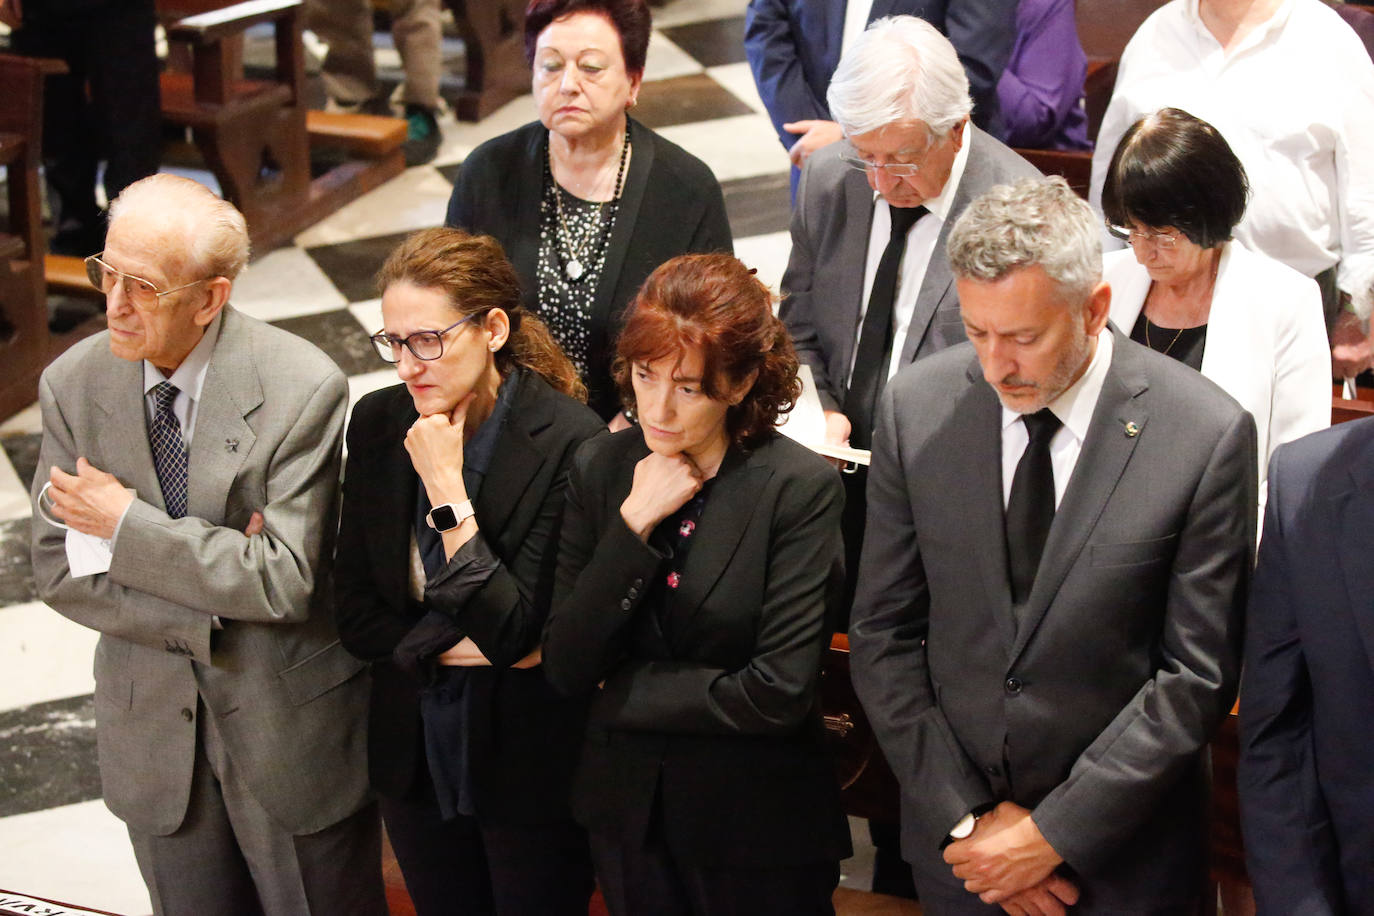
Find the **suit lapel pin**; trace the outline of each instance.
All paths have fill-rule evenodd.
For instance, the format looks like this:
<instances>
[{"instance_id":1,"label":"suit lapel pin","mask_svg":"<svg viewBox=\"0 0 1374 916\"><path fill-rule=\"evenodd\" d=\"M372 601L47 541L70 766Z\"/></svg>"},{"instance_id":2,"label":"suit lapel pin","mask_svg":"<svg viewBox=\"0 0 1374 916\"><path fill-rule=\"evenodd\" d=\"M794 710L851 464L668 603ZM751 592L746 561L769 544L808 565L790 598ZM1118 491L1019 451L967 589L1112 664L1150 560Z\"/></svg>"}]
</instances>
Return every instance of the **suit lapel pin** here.
<instances>
[{"instance_id":1,"label":"suit lapel pin","mask_svg":"<svg viewBox=\"0 0 1374 916\"><path fill-rule=\"evenodd\" d=\"M225 448L227 453L237 453L239 445L239 439L225 439Z\"/></svg>"},{"instance_id":2,"label":"suit lapel pin","mask_svg":"<svg viewBox=\"0 0 1374 916\"><path fill-rule=\"evenodd\" d=\"M1124 429L1125 435L1129 438L1134 438L1139 435L1141 428L1135 421L1127 421L1124 425Z\"/></svg>"}]
</instances>

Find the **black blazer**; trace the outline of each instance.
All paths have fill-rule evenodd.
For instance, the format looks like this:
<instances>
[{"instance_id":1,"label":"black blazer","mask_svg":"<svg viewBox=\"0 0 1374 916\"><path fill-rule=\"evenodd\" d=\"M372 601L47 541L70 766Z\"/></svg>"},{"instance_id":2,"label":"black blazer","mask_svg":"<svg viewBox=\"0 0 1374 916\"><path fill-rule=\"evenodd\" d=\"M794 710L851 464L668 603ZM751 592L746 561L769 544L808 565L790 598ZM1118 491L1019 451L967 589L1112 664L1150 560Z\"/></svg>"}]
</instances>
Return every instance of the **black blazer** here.
<instances>
[{"instance_id":1,"label":"black blazer","mask_svg":"<svg viewBox=\"0 0 1374 916\"><path fill-rule=\"evenodd\" d=\"M584 826L631 843L642 843L657 808L659 829L676 856L704 866L763 867L837 861L851 852L835 777L823 740L815 694L821 657L830 636L824 617L844 579L840 527L842 488L835 468L790 439L776 435L749 453L732 447L712 485L664 632L655 602L645 602L667 559L630 532L619 515L637 464L649 451L637 427L587 444L574 458L558 564L557 595L545 632L544 668L553 686L575 697L596 689L573 797L574 815Z\"/></svg>"},{"instance_id":2,"label":"black blazer","mask_svg":"<svg viewBox=\"0 0 1374 916\"><path fill-rule=\"evenodd\" d=\"M666 260L685 253L733 252L732 239L720 186L707 166L695 157L631 119L632 155L594 304L588 362L589 405L606 420L620 409L620 396L609 372L624 310L649 274ZM464 161L448 205L446 225L494 236L504 247L521 280L524 306L538 313L537 259L540 240L540 206L547 149L547 129L537 121L481 144Z\"/></svg>"},{"instance_id":3,"label":"black blazer","mask_svg":"<svg viewBox=\"0 0 1374 916\"><path fill-rule=\"evenodd\" d=\"M487 822L536 823L566 818L568 784L582 732L586 702L562 698L550 689L540 668L508 669L537 646L550 600L567 473L575 447L605 429L591 410L554 390L535 374L525 372L474 506L480 530L428 585L423 605L408 598L409 548L419 481L402 441L418 415L403 384L366 395L356 404L347 435L348 450L334 592L340 637L349 652L372 663L369 742L371 784L385 796L405 796L425 762L418 702L420 683L390 662L393 649L429 608L447 612L493 663L493 668L469 668L471 772L477 816ZM486 566L497 569L476 592L463 573Z\"/></svg>"}]
</instances>

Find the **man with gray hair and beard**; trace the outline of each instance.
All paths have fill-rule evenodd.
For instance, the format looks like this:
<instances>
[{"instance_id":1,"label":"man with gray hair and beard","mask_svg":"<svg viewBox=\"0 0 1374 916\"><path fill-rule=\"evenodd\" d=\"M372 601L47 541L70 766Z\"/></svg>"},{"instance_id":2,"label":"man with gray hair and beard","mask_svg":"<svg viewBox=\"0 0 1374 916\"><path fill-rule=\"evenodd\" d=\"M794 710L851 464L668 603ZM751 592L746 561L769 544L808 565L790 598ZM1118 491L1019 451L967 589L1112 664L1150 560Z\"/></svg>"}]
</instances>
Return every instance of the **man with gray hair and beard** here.
<instances>
[{"instance_id":1,"label":"man with gray hair and beard","mask_svg":"<svg viewBox=\"0 0 1374 916\"><path fill-rule=\"evenodd\" d=\"M239 313L228 304L234 279L248 259L248 235L242 214L199 184L166 174L130 184L113 203L105 250L86 259L90 280L106 297L109 330L75 346L46 369L39 385L44 434L34 483L33 570L40 597L59 613L102 634L95 653L95 718L103 799L126 826L156 914L299 916L308 913L375 915L386 913L380 870L380 824L367 789L365 718L368 686L362 665L339 646L329 595L347 382L326 356L304 340Z\"/></svg>"},{"instance_id":2,"label":"man with gray hair and beard","mask_svg":"<svg viewBox=\"0 0 1374 916\"><path fill-rule=\"evenodd\" d=\"M995 188L970 206L949 234L949 255L968 341L898 374L881 399L868 494L868 526L850 632L854 684L902 787L903 849L928 914L1029 913L1191 913L1204 889L1208 743L1235 698L1243 601L1255 534L1256 434L1252 418L1209 380L1124 338L1108 321L1111 290L1102 282L1096 222L1089 207L1056 177Z\"/></svg>"}]
</instances>

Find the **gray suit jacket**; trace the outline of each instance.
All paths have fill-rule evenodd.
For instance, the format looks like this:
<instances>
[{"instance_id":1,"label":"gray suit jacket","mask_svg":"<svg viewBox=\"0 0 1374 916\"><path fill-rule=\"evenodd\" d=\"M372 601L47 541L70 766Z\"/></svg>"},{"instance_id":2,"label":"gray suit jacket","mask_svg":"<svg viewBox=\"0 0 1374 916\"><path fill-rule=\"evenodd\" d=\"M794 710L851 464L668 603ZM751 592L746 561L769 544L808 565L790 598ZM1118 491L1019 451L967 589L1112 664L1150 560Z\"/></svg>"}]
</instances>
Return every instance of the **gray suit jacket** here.
<instances>
[{"instance_id":1,"label":"gray suit jacket","mask_svg":"<svg viewBox=\"0 0 1374 916\"><path fill-rule=\"evenodd\" d=\"M791 223L791 255L782 282L784 298L780 314L793 339L800 359L811 367L823 408L838 411L844 398L853 351L858 336L865 263L875 198L864 174L840 161L841 144L831 144L810 157L804 168ZM901 356L904 365L966 339L946 253L946 240L953 223L970 202L992 186L1041 175L1033 166L991 136L968 125L969 156L948 218L944 223L926 271Z\"/></svg>"},{"instance_id":2,"label":"gray suit jacket","mask_svg":"<svg viewBox=\"0 0 1374 916\"><path fill-rule=\"evenodd\" d=\"M340 444L347 399L346 380L326 356L305 341L227 308L202 389L190 455L187 516L176 520L166 514L147 439L141 364L112 356L105 333L87 339L51 364L39 382L44 435L38 465L71 471L81 456L138 492L119 529L109 573L71 579L61 530L34 519L32 547L34 573L40 597L65 617L102 632L95 656L97 738L104 799L112 812L140 832L164 835L177 830L186 812L197 737L197 695L214 718L238 775L269 814L294 833L313 833L358 810L366 795L365 722L367 687L362 664L339 646L329 599L329 570L337 518ZM255 509L265 515L265 531L249 539L242 533ZM212 632L211 615L220 616L224 629ZM34 496L47 476L35 476Z\"/></svg>"},{"instance_id":3,"label":"gray suit jacket","mask_svg":"<svg viewBox=\"0 0 1374 916\"><path fill-rule=\"evenodd\" d=\"M901 371L882 396L868 490L868 523L850 636L855 686L902 787L903 854L928 879L961 888L940 858L940 842L959 819L978 807L1007 799L1032 809L1036 825L1081 881L1085 896L1075 912L1136 912L1148 901L1184 901L1197 892L1205 864L1205 747L1235 698L1246 584L1255 530L1255 429L1251 417L1209 380L1126 339L1115 331L1115 352L1080 455L1055 517L1032 592L1019 612L1011 607L1001 493L1001 410L968 344Z\"/></svg>"}]
</instances>

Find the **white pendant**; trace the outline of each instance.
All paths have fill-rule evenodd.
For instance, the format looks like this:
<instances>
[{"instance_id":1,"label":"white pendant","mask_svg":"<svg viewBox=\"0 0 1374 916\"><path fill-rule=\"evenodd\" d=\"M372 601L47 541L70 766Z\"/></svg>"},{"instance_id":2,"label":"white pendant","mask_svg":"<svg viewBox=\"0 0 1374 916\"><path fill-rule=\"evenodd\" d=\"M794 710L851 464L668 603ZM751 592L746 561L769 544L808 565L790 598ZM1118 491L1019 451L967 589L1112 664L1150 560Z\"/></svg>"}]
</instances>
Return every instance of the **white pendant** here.
<instances>
[{"instance_id":1,"label":"white pendant","mask_svg":"<svg viewBox=\"0 0 1374 916\"><path fill-rule=\"evenodd\" d=\"M565 271L568 278L572 281L576 281L580 279L584 272L584 267L578 259L574 258L570 258L565 265Z\"/></svg>"}]
</instances>

